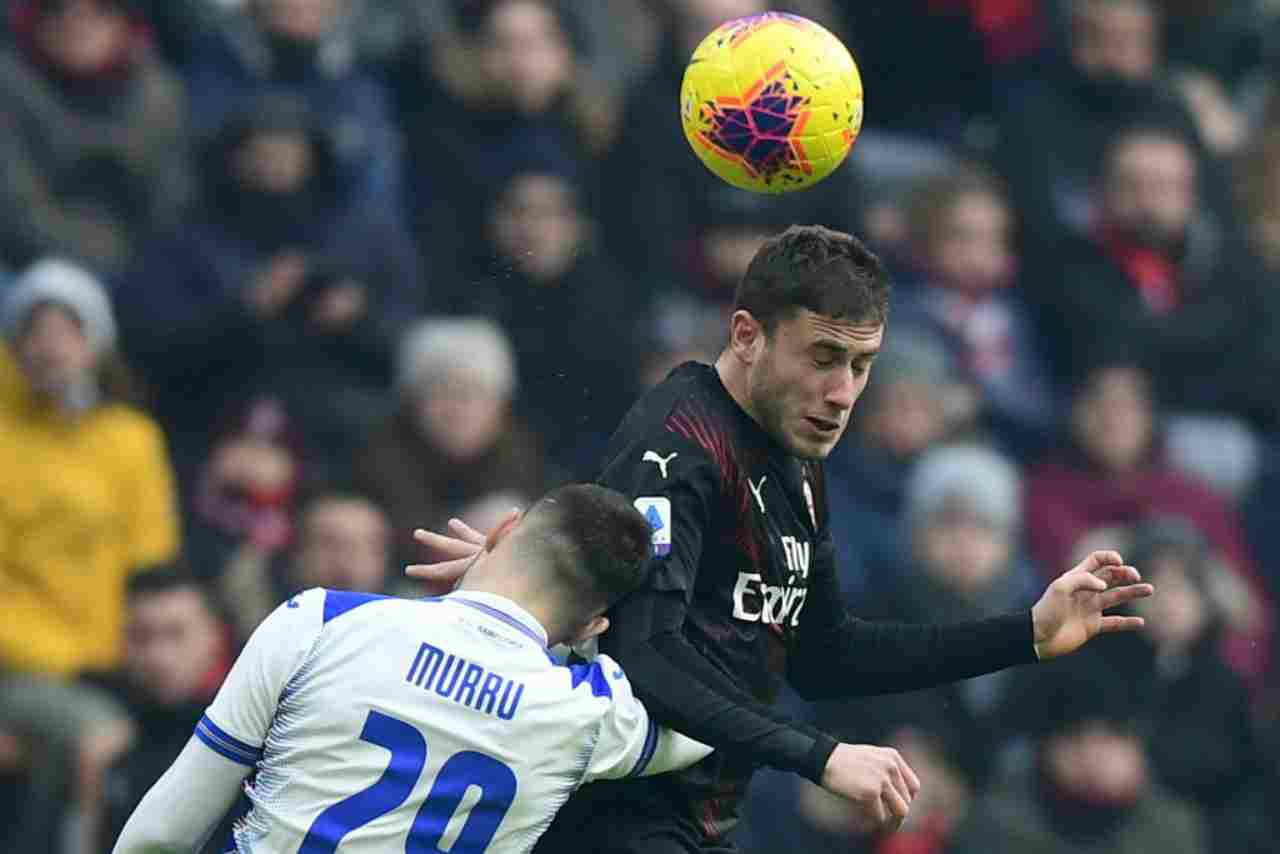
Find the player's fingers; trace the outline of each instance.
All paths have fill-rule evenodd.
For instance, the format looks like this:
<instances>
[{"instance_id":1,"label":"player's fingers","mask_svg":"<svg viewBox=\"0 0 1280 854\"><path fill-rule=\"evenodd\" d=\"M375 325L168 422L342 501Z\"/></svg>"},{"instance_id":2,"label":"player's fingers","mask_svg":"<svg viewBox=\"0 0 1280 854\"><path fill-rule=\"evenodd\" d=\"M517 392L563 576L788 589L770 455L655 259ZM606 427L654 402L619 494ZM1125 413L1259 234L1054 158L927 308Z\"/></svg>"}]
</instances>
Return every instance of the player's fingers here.
<instances>
[{"instance_id":1,"label":"player's fingers","mask_svg":"<svg viewBox=\"0 0 1280 854\"><path fill-rule=\"evenodd\" d=\"M1123 560L1119 553L1111 550L1093 551L1072 570L1091 573L1108 566L1117 566L1123 564Z\"/></svg>"},{"instance_id":2,"label":"player's fingers","mask_svg":"<svg viewBox=\"0 0 1280 854\"><path fill-rule=\"evenodd\" d=\"M1108 566L1094 572L1094 574L1105 581L1112 587L1134 584L1141 581L1141 574L1136 568L1129 566Z\"/></svg>"},{"instance_id":3,"label":"player's fingers","mask_svg":"<svg viewBox=\"0 0 1280 854\"><path fill-rule=\"evenodd\" d=\"M881 793L881 801L885 806L887 813L886 819L896 819L901 820L906 818L910 808L909 802L895 786L886 784Z\"/></svg>"},{"instance_id":4,"label":"player's fingers","mask_svg":"<svg viewBox=\"0 0 1280 854\"><path fill-rule=\"evenodd\" d=\"M1133 584L1128 586L1112 588L1098 596L1098 605L1101 610L1106 610L1130 601L1151 596L1154 592L1154 587L1150 584Z\"/></svg>"},{"instance_id":5,"label":"player's fingers","mask_svg":"<svg viewBox=\"0 0 1280 854\"><path fill-rule=\"evenodd\" d=\"M446 582L453 581L462 576L471 562L470 558L460 558L451 560L428 564L420 564L407 566L404 573L411 577L434 582Z\"/></svg>"},{"instance_id":6,"label":"player's fingers","mask_svg":"<svg viewBox=\"0 0 1280 854\"><path fill-rule=\"evenodd\" d=\"M1144 626L1144 619L1140 617L1126 616L1104 616L1101 621L1099 633L1109 633L1138 630Z\"/></svg>"},{"instance_id":7,"label":"player's fingers","mask_svg":"<svg viewBox=\"0 0 1280 854\"><path fill-rule=\"evenodd\" d=\"M921 784L920 780L916 774L899 754L897 758L898 766L902 773L912 800L917 795L921 789Z\"/></svg>"},{"instance_id":8,"label":"player's fingers","mask_svg":"<svg viewBox=\"0 0 1280 854\"><path fill-rule=\"evenodd\" d=\"M414 539L433 553L437 554L446 559L450 559L468 557L480 551L483 545L483 540L477 543L418 528L414 533Z\"/></svg>"},{"instance_id":9,"label":"player's fingers","mask_svg":"<svg viewBox=\"0 0 1280 854\"><path fill-rule=\"evenodd\" d=\"M464 541L477 545L483 546L486 540L486 535L475 529L459 518L453 518L449 520L448 526L451 532ZM519 511L513 510L504 515L496 527L499 527L518 514Z\"/></svg>"},{"instance_id":10,"label":"player's fingers","mask_svg":"<svg viewBox=\"0 0 1280 854\"><path fill-rule=\"evenodd\" d=\"M1077 572L1073 571L1066 574L1058 579L1056 583L1062 592L1070 594L1085 590L1100 592L1107 590L1107 582L1091 572Z\"/></svg>"}]
</instances>

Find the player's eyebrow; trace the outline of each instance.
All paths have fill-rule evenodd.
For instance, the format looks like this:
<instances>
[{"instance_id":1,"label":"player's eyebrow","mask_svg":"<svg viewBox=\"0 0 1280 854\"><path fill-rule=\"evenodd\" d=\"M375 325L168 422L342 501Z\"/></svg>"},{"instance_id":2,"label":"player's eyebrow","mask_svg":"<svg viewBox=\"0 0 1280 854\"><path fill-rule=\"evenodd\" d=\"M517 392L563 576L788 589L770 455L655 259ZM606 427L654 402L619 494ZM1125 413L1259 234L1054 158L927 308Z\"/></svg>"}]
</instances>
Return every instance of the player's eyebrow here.
<instances>
[{"instance_id":1,"label":"player's eyebrow","mask_svg":"<svg viewBox=\"0 0 1280 854\"><path fill-rule=\"evenodd\" d=\"M824 349L829 350L838 355L843 355L850 352L850 348L845 344L833 339L829 339L823 338L814 342L812 346L816 349ZM865 350L857 351L853 357L855 361L868 361L874 358L879 352L879 347L871 350Z\"/></svg>"}]
</instances>

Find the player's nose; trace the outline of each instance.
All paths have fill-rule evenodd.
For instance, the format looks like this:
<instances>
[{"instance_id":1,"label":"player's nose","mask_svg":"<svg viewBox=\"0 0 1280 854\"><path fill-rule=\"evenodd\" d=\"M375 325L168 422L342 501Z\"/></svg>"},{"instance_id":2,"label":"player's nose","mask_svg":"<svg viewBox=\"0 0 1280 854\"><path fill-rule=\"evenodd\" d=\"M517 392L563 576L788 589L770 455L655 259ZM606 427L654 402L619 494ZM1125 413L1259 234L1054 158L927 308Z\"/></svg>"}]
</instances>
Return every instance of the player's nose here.
<instances>
[{"instance_id":1,"label":"player's nose","mask_svg":"<svg viewBox=\"0 0 1280 854\"><path fill-rule=\"evenodd\" d=\"M837 408L843 413L851 409L856 401L859 390L859 385L851 375L842 373L827 386L824 398L825 403L832 408Z\"/></svg>"}]
</instances>

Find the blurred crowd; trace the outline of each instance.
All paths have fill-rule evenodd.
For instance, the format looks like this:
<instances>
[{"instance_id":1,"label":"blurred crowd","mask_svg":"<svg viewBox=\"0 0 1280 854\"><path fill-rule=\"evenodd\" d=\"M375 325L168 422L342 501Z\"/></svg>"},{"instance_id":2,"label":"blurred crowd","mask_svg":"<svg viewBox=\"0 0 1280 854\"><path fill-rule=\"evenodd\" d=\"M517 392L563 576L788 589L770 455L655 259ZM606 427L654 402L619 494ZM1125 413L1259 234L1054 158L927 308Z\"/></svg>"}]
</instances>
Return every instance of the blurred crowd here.
<instances>
[{"instance_id":1,"label":"blurred crowd","mask_svg":"<svg viewBox=\"0 0 1280 854\"><path fill-rule=\"evenodd\" d=\"M842 804L795 776L759 776L740 837L755 850L884 854L1275 851L1279 810L1280 295L1280 2L1269 0L796 0L775 5L819 20L851 46L866 83L866 126L846 166L816 189L786 197L751 196L720 184L686 148L676 106L685 59L721 20L766 10L765 0L8 0L0 46L0 849L13 854L106 853L131 809L177 753L256 622L297 590L316 585L413 596L399 569L418 558L410 533L460 515L479 528L566 479L590 479L607 436L633 399L682 360L715 358L736 281L761 240L789 224L814 222L862 234L892 267L896 285L885 349L827 473L844 596L860 617L935 623L1025 606L1083 550L1116 546L1158 586L1142 635L1101 639L1081 656L918 694L796 708L844 740L896 745L926 784L902 833L864 839Z\"/></svg>"}]
</instances>

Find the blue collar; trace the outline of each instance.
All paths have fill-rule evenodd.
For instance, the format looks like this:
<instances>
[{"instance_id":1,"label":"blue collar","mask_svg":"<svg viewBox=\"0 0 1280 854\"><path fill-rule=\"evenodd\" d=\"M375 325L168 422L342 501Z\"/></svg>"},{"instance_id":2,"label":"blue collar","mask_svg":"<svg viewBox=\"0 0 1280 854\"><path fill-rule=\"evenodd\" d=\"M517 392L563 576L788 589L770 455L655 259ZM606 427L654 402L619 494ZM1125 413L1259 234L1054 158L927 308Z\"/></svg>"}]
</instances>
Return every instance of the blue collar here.
<instances>
[{"instance_id":1,"label":"blue collar","mask_svg":"<svg viewBox=\"0 0 1280 854\"><path fill-rule=\"evenodd\" d=\"M548 640L546 631L539 621L513 601L499 595L469 590L451 592L440 600L452 602L475 609L503 622L537 642L543 650L547 650Z\"/></svg>"}]
</instances>

